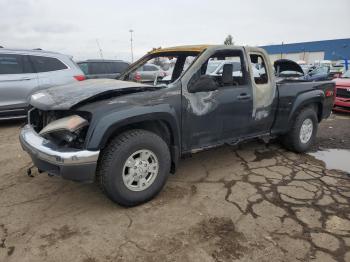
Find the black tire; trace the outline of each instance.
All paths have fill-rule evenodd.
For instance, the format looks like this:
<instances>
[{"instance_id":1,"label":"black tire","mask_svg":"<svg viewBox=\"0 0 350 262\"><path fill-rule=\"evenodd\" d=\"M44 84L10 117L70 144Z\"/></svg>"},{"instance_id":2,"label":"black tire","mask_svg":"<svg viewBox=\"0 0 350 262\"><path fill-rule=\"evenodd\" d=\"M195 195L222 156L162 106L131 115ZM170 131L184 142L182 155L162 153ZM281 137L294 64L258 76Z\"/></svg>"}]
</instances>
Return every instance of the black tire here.
<instances>
[{"instance_id":1,"label":"black tire","mask_svg":"<svg viewBox=\"0 0 350 262\"><path fill-rule=\"evenodd\" d=\"M285 147L290 150L299 153L307 151L314 144L316 137L318 126L318 120L316 110L314 107L306 107L299 111L293 122L292 126L290 130L287 134L282 137L282 142ZM302 142L300 137L301 127L303 123L306 119L310 119L312 121L313 127L311 138L305 143Z\"/></svg>"},{"instance_id":2,"label":"black tire","mask_svg":"<svg viewBox=\"0 0 350 262\"><path fill-rule=\"evenodd\" d=\"M100 186L107 196L113 201L123 206L134 206L150 200L158 194L166 183L170 170L171 159L168 145L167 145L163 139L154 133L144 130L135 129L123 133L111 140L107 147L103 150L97 171L97 176ZM132 191L123 183L123 168L126 161L133 153L144 149L152 151L157 157L159 165L158 172L152 184L147 188L142 191Z\"/></svg>"}]
</instances>

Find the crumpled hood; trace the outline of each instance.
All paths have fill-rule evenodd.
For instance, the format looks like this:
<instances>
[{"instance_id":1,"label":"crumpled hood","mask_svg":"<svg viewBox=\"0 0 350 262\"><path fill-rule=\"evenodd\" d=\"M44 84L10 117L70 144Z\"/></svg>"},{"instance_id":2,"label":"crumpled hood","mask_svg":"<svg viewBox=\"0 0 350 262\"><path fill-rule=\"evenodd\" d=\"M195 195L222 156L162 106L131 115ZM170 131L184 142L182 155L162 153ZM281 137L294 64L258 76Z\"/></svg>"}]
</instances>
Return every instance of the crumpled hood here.
<instances>
[{"instance_id":1,"label":"crumpled hood","mask_svg":"<svg viewBox=\"0 0 350 262\"><path fill-rule=\"evenodd\" d=\"M153 86L132 82L109 79L95 79L91 80L87 80L50 88L36 92L30 98L30 104L35 107L44 110L67 110L78 104L88 100L104 96L103 97L110 95L111 97L130 92L144 91L148 89L154 89Z\"/></svg>"},{"instance_id":2,"label":"crumpled hood","mask_svg":"<svg viewBox=\"0 0 350 262\"><path fill-rule=\"evenodd\" d=\"M293 71L298 72L304 75L304 73L300 65L293 61L288 59L279 59L274 62L275 73L279 74L285 71Z\"/></svg>"}]
</instances>

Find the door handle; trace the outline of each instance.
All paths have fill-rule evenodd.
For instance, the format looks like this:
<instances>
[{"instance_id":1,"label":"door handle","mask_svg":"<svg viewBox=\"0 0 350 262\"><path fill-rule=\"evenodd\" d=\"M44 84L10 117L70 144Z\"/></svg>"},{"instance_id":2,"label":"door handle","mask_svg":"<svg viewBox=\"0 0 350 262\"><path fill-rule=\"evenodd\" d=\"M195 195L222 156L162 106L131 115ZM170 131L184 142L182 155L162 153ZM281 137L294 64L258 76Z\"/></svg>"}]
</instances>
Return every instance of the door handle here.
<instances>
[{"instance_id":1,"label":"door handle","mask_svg":"<svg viewBox=\"0 0 350 262\"><path fill-rule=\"evenodd\" d=\"M31 80L33 78L25 77L23 78L19 79L21 80Z\"/></svg>"},{"instance_id":2,"label":"door handle","mask_svg":"<svg viewBox=\"0 0 350 262\"><path fill-rule=\"evenodd\" d=\"M237 96L238 101L239 100L249 100L251 97L249 94L243 93Z\"/></svg>"}]
</instances>

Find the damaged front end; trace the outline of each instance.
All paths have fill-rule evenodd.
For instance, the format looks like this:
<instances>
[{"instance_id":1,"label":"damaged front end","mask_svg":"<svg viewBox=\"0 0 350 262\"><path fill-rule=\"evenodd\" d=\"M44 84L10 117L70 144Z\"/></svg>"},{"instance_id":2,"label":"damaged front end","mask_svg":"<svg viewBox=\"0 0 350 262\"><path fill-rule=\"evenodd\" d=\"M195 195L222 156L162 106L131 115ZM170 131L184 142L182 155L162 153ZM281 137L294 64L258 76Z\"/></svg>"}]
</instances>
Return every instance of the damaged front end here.
<instances>
[{"instance_id":1,"label":"damaged front end","mask_svg":"<svg viewBox=\"0 0 350 262\"><path fill-rule=\"evenodd\" d=\"M86 112L72 111L67 110L61 111L45 111L34 108L28 111L28 122L37 133L44 138L54 143L58 146L63 147L69 147L77 149L82 149L84 145L87 132L91 118L91 114Z\"/></svg>"},{"instance_id":2,"label":"damaged front end","mask_svg":"<svg viewBox=\"0 0 350 262\"><path fill-rule=\"evenodd\" d=\"M81 181L94 181L97 162L99 155L99 151L84 150L84 145L90 119L90 114L85 112L61 111L44 111L33 107L28 114L28 124L21 129L20 136L20 141L23 148L30 156L34 164L40 172L46 172L50 175L58 175L70 180Z\"/></svg>"},{"instance_id":3,"label":"damaged front end","mask_svg":"<svg viewBox=\"0 0 350 262\"><path fill-rule=\"evenodd\" d=\"M153 90L154 87L146 85L130 82L114 80L101 80L88 80L83 83L75 83L67 85L55 87L39 91L31 96L30 103L33 108L29 110L28 117L28 124L20 130L20 141L24 150L30 155L34 164L40 171L44 171L51 175L59 175L66 179L80 181L91 181L95 179L95 173L100 150L86 150L86 139L92 118L92 113L79 109L82 105L89 104L103 100L131 93L149 90Z\"/></svg>"}]
</instances>

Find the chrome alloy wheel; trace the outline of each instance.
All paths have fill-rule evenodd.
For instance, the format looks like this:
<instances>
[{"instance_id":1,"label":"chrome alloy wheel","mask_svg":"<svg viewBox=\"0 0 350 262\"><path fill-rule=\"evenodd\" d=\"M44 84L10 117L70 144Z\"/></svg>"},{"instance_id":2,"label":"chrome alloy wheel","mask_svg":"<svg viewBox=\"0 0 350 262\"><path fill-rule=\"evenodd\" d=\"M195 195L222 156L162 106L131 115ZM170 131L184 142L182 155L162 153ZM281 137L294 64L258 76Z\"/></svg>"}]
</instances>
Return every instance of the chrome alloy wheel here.
<instances>
[{"instance_id":1,"label":"chrome alloy wheel","mask_svg":"<svg viewBox=\"0 0 350 262\"><path fill-rule=\"evenodd\" d=\"M129 190L134 191L142 191L146 189L151 186L155 179L158 173L159 169L159 163L158 159L154 153L150 150L142 149L144 150L139 150L133 153L126 161L123 168L123 181L125 185Z\"/></svg>"},{"instance_id":2,"label":"chrome alloy wheel","mask_svg":"<svg viewBox=\"0 0 350 262\"><path fill-rule=\"evenodd\" d=\"M313 132L313 123L311 119L308 118L303 121L303 122L300 129L300 139L301 143L305 144L308 143L312 136Z\"/></svg>"}]
</instances>

